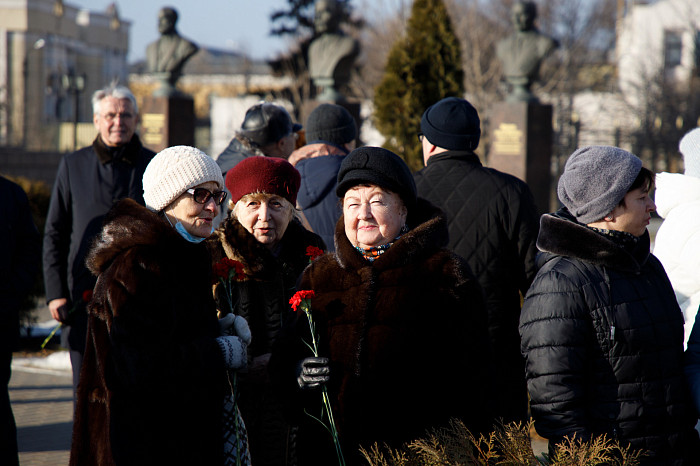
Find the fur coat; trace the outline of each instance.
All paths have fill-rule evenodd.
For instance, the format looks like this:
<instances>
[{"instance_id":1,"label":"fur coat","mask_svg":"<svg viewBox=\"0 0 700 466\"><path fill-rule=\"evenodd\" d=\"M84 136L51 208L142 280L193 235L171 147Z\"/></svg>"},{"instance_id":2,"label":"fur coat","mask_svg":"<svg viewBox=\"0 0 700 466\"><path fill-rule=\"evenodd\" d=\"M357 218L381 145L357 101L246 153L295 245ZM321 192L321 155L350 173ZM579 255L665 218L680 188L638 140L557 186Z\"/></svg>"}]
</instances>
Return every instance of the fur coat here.
<instances>
[{"instance_id":1,"label":"fur coat","mask_svg":"<svg viewBox=\"0 0 700 466\"><path fill-rule=\"evenodd\" d=\"M204 464L223 464L223 445L222 422L224 397L228 388L223 358L215 339L219 334L215 305L211 293L211 262L205 246L188 242L156 214L127 198L119 203L106 215L103 230L88 257L88 267L98 277L92 300L88 307L88 339L78 389L70 464Z\"/></svg>"},{"instance_id":2,"label":"fur coat","mask_svg":"<svg viewBox=\"0 0 700 466\"><path fill-rule=\"evenodd\" d=\"M320 353L331 360L331 379L327 386L346 460L351 464L359 464L359 446L370 447L375 442L386 442L394 447L425 434L428 428L446 424L451 417L462 419L470 428L480 431L490 424L487 411L489 343L482 291L463 259L445 249L447 229L443 213L421 199L409 215L409 226L414 226L373 262L366 261L345 236L343 216L337 223L335 239L337 250L316 260L304 272L299 289L314 291L312 311L320 344ZM284 394L294 394L294 369L300 360L312 354L304 342L310 342L309 325L305 314L299 310L290 333L286 333L273 357L273 367L285 376ZM331 464L336 461L331 439L316 421L302 414L299 439L300 465L315 458L325 458L319 464ZM320 416L320 392L299 393L297 398L291 397L289 401L315 415Z\"/></svg>"},{"instance_id":3,"label":"fur coat","mask_svg":"<svg viewBox=\"0 0 700 466\"><path fill-rule=\"evenodd\" d=\"M272 348L283 325L291 316L289 301L295 291L296 281L310 261L305 249L310 246L326 249L319 236L307 230L296 219L290 223L279 245L278 254L274 255L233 217L228 217L207 242L214 264L226 257L240 262L244 267L244 278L231 284L231 294L234 313L245 318L251 330L252 340L248 348L248 370L238 374L238 397L237 402L246 425L253 464L281 466L287 464L292 454L290 449L289 426L283 419L279 398L273 396L267 371ZM230 312L231 308L221 286L217 284L216 292L219 309L224 314Z\"/></svg>"}]
</instances>

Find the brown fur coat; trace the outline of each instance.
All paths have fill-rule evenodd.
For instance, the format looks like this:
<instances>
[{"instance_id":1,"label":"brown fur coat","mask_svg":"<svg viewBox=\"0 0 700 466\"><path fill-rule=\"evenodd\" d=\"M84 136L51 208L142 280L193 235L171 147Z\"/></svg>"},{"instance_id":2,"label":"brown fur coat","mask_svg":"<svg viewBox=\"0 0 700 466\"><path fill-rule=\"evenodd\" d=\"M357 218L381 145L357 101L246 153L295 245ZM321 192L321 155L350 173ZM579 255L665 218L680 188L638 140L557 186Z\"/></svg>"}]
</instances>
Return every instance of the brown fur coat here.
<instances>
[{"instance_id":1,"label":"brown fur coat","mask_svg":"<svg viewBox=\"0 0 700 466\"><path fill-rule=\"evenodd\" d=\"M227 386L223 359L215 339L218 329L214 303L211 294L211 262L204 244L190 244L156 214L128 199L118 203L108 214L101 234L88 257L88 266L98 279L88 311L88 339L78 389L70 464L223 464L222 422L223 399Z\"/></svg>"},{"instance_id":2,"label":"brown fur coat","mask_svg":"<svg viewBox=\"0 0 700 466\"><path fill-rule=\"evenodd\" d=\"M320 354L331 359L331 378L328 388L348 464L358 463L358 446L368 447L374 442L386 442L394 446L424 435L426 429L446 423L452 417L462 418L471 428L479 430L489 423L486 398L488 381L489 346L482 292L464 261L444 248L447 241L446 221L441 211L419 198L418 206L408 215L413 227L372 263L365 260L346 238L342 216L336 228L337 253L324 255L305 270L299 289L313 290L312 311L321 345ZM293 369L299 360L311 354L301 340L310 341L306 315L299 311L292 335L286 336L273 356L273 367L287 373L287 381L294 382ZM334 454L328 434L316 428L313 419L300 427L300 465L308 458L318 458L324 445L330 447L326 464L332 464ZM320 392L305 394L307 410L318 415ZM286 393L292 393L293 383L286 387Z\"/></svg>"}]
</instances>

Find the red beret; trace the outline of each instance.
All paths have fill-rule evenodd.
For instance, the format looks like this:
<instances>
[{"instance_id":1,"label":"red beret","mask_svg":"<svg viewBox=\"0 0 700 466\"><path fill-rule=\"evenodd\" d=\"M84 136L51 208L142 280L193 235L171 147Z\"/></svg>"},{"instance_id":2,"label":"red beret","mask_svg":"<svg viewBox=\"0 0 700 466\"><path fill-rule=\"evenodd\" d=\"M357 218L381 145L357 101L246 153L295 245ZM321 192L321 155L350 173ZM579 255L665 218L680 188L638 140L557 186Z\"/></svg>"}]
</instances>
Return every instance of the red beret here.
<instances>
[{"instance_id":1,"label":"red beret","mask_svg":"<svg viewBox=\"0 0 700 466\"><path fill-rule=\"evenodd\" d=\"M286 159L262 156L253 156L244 159L226 173L225 184L231 195L231 201L235 203L247 194L259 192L278 195L288 200L292 205L296 205L296 199L301 181L300 174Z\"/></svg>"}]
</instances>

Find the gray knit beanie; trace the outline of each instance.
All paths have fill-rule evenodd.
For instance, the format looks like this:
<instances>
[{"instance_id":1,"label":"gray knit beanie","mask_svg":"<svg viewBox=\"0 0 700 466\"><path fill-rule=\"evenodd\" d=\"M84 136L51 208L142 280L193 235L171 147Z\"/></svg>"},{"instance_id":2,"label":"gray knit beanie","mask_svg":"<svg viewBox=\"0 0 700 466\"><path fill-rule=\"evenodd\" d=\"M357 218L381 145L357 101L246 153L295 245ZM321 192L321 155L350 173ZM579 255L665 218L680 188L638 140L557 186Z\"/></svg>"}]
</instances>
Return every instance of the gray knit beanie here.
<instances>
[{"instance_id":1,"label":"gray knit beanie","mask_svg":"<svg viewBox=\"0 0 700 466\"><path fill-rule=\"evenodd\" d=\"M679 148L683 156L685 168L684 173L687 175L700 178L700 128L696 128L687 133L680 141Z\"/></svg>"},{"instance_id":2,"label":"gray knit beanie","mask_svg":"<svg viewBox=\"0 0 700 466\"><path fill-rule=\"evenodd\" d=\"M315 108L310 114L306 123L306 139L308 143L320 141L329 142L341 147L345 144L351 142L356 138L357 134L356 122L348 110L341 106L336 104L324 103Z\"/></svg>"},{"instance_id":3,"label":"gray knit beanie","mask_svg":"<svg viewBox=\"0 0 700 466\"><path fill-rule=\"evenodd\" d=\"M615 208L624 197L640 172L642 167L642 162L638 157L620 148L609 146L588 146L576 150L567 160L564 171L558 182L558 197L564 205L579 222L586 224L601 220Z\"/></svg>"},{"instance_id":4,"label":"gray knit beanie","mask_svg":"<svg viewBox=\"0 0 700 466\"><path fill-rule=\"evenodd\" d=\"M224 183L220 168L212 158L198 149L188 146L173 146L163 150L154 156L146 168L143 177L143 188L146 207L154 211L161 211L187 190L204 183L211 181L215 182L220 189Z\"/></svg>"}]
</instances>

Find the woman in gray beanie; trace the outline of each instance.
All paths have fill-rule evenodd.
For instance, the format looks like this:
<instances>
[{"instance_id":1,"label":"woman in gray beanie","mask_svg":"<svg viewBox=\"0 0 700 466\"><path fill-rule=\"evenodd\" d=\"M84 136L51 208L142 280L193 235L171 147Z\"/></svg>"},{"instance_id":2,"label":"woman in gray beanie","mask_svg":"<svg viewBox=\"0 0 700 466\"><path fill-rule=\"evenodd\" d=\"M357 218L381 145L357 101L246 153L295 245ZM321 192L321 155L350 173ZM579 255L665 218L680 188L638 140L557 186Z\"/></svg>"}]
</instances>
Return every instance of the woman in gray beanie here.
<instances>
[{"instance_id":1,"label":"woman in gray beanie","mask_svg":"<svg viewBox=\"0 0 700 466\"><path fill-rule=\"evenodd\" d=\"M212 275L211 260L203 240L212 233L212 221L225 198L221 170L208 155L188 145L166 148L152 159L143 176L145 208L128 198L117 203L106 216L101 234L88 255L87 266L98 278L88 309L88 340L78 388L70 464L230 464L238 458L242 464L249 464L244 426L232 401L226 370L244 368L250 332L244 319L232 317L218 321L211 289Z\"/></svg>"},{"instance_id":2,"label":"woman in gray beanie","mask_svg":"<svg viewBox=\"0 0 700 466\"><path fill-rule=\"evenodd\" d=\"M296 314L292 334L273 355L274 367L284 368L285 395L304 394L301 399L310 403L296 405L301 424L298 438L299 464L333 464L336 460L331 439L313 419L308 422L303 409L317 416L321 393L313 391L326 382L347 464L366 464L360 457L359 446L369 449L374 442L387 443L394 447L424 435L427 429L444 425L452 418L459 418L476 433L487 430L492 423L487 409L489 341L481 289L463 259L446 250L447 222L441 211L417 196L412 174L402 159L390 151L377 147L361 147L351 152L341 164L336 191L342 201L343 215L336 224L335 237L336 253L322 256L307 267L300 281L299 289L315 291L312 307L315 324L319 332L322 359L312 357L303 342L309 341L308 324L302 312Z\"/></svg>"},{"instance_id":3,"label":"woman in gray beanie","mask_svg":"<svg viewBox=\"0 0 700 466\"><path fill-rule=\"evenodd\" d=\"M564 207L556 213L542 216L537 245L541 252L538 258L539 271L526 296L520 319L521 348L526 360L526 374L531 401L531 411L538 433L549 440L551 450L566 438L589 439L603 435L647 453L640 459L643 465L683 465L700 464L700 443L694 427L697 420L683 373L683 317L661 263L651 254L647 226L655 206L649 195L655 177L634 154L615 147L592 146L579 149L570 156L558 184L558 196Z\"/></svg>"}]
</instances>

